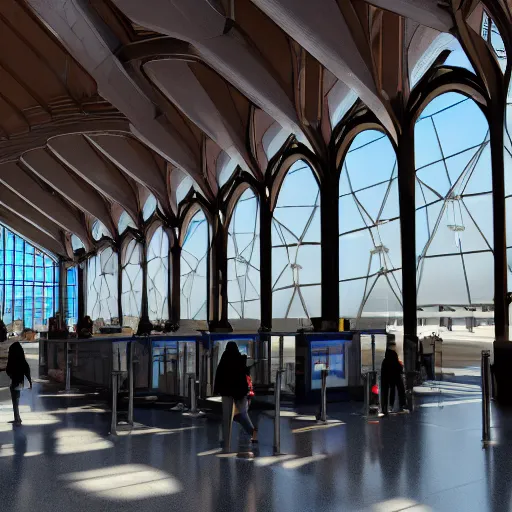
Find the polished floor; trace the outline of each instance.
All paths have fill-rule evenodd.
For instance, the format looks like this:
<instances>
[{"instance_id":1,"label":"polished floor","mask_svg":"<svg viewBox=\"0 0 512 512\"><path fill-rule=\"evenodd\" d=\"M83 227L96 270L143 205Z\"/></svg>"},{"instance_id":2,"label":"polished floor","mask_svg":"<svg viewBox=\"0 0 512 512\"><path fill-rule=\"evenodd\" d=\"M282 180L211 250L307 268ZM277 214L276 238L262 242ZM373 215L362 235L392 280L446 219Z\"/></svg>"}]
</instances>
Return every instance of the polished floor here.
<instances>
[{"instance_id":1,"label":"polished floor","mask_svg":"<svg viewBox=\"0 0 512 512\"><path fill-rule=\"evenodd\" d=\"M310 511L426 512L430 511L499 512L511 510L512 441L512 417L494 410L494 445L482 450L480 424L481 405L477 388L469 385L445 384L428 386L421 390L417 412L369 422L359 415L360 404L330 405L330 423L318 425L304 412L282 411L282 457L272 457L273 417L262 413L257 418L261 440L254 460L220 456L218 448L219 422L211 419L195 419L177 412L135 409L136 421L144 426L114 438L108 435L110 415L94 395L64 396L40 384L22 393L23 427L14 429L7 422L12 415L4 377L0 376L0 496L2 512L110 511L160 511L287 512ZM235 426L233 444L238 443L238 430Z\"/></svg>"}]
</instances>

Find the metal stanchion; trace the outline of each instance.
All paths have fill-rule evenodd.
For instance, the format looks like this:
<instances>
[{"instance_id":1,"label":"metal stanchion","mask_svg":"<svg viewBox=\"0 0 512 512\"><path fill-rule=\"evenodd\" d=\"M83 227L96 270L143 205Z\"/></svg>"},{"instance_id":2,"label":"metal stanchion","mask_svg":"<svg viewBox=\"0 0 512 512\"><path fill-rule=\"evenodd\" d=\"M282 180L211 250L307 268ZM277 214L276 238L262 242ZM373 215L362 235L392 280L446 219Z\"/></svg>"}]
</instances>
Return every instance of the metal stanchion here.
<instances>
[{"instance_id":1,"label":"metal stanchion","mask_svg":"<svg viewBox=\"0 0 512 512\"><path fill-rule=\"evenodd\" d=\"M133 426L134 422L134 417L133 413L134 407L134 343L129 341L128 348L128 355L129 359L128 364L128 375L129 391L128 414L128 423Z\"/></svg>"},{"instance_id":2,"label":"metal stanchion","mask_svg":"<svg viewBox=\"0 0 512 512\"><path fill-rule=\"evenodd\" d=\"M279 370L283 370L284 366L284 336L279 336Z\"/></svg>"},{"instance_id":3,"label":"metal stanchion","mask_svg":"<svg viewBox=\"0 0 512 512\"><path fill-rule=\"evenodd\" d=\"M372 372L375 372L376 370L376 366L375 368L376 362L376 351L375 340L375 336L373 333L371 336L371 347L372 367Z\"/></svg>"},{"instance_id":4,"label":"metal stanchion","mask_svg":"<svg viewBox=\"0 0 512 512\"><path fill-rule=\"evenodd\" d=\"M326 423L327 419L326 411L327 405L327 383L328 369L321 369L321 406L319 418L320 421Z\"/></svg>"},{"instance_id":5,"label":"metal stanchion","mask_svg":"<svg viewBox=\"0 0 512 512\"><path fill-rule=\"evenodd\" d=\"M187 379L188 357L188 353L187 342L183 342L183 354L181 363L183 368L181 369L182 375L180 387L180 391L182 391L184 398L187 393L186 385L187 387ZM178 358L179 356L179 348L178 350Z\"/></svg>"},{"instance_id":6,"label":"metal stanchion","mask_svg":"<svg viewBox=\"0 0 512 512\"><path fill-rule=\"evenodd\" d=\"M69 344L69 342L65 342L65 346L66 368L66 377L65 390L66 392L70 392L71 388L71 365L72 363L70 359Z\"/></svg>"},{"instance_id":7,"label":"metal stanchion","mask_svg":"<svg viewBox=\"0 0 512 512\"><path fill-rule=\"evenodd\" d=\"M490 379L490 350L483 350L481 353L481 376L482 398L482 440L485 444L491 440L490 427L490 385L489 387Z\"/></svg>"},{"instance_id":8,"label":"metal stanchion","mask_svg":"<svg viewBox=\"0 0 512 512\"><path fill-rule=\"evenodd\" d=\"M280 446L280 410L281 382L282 374L283 370L279 369L276 373L275 388L275 405L274 428L273 455L278 455L281 453Z\"/></svg>"},{"instance_id":9,"label":"metal stanchion","mask_svg":"<svg viewBox=\"0 0 512 512\"><path fill-rule=\"evenodd\" d=\"M370 391L371 387L369 383L370 382L370 378L369 373L367 373L363 375L364 381L364 403L363 412L364 416L368 417L370 414Z\"/></svg>"},{"instance_id":10,"label":"metal stanchion","mask_svg":"<svg viewBox=\"0 0 512 512\"><path fill-rule=\"evenodd\" d=\"M373 384L377 382L377 372L372 371L362 375L365 380L364 385L364 400L363 415L367 417L378 415L379 411L379 407L372 407L372 394L371 392Z\"/></svg>"},{"instance_id":11,"label":"metal stanchion","mask_svg":"<svg viewBox=\"0 0 512 512\"><path fill-rule=\"evenodd\" d=\"M112 413L110 434L117 435L117 407L119 384L119 377L124 372L118 371L112 371Z\"/></svg>"},{"instance_id":12,"label":"metal stanchion","mask_svg":"<svg viewBox=\"0 0 512 512\"><path fill-rule=\"evenodd\" d=\"M193 414L197 414L198 412L197 400L196 385L196 381L195 377L193 374L189 375L189 385L190 407L190 413Z\"/></svg>"}]
</instances>

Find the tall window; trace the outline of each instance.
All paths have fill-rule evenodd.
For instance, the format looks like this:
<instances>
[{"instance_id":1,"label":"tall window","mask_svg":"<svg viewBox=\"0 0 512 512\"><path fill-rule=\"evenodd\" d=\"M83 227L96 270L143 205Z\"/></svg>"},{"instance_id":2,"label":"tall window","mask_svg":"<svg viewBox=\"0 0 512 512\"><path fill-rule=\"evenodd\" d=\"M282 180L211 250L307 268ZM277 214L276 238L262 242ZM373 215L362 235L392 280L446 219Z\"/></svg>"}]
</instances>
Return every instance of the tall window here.
<instances>
[{"instance_id":1,"label":"tall window","mask_svg":"<svg viewBox=\"0 0 512 512\"><path fill-rule=\"evenodd\" d=\"M71 327L77 323L78 317L78 285L77 266L67 268L67 299L65 316L65 320L68 327Z\"/></svg>"},{"instance_id":2,"label":"tall window","mask_svg":"<svg viewBox=\"0 0 512 512\"><path fill-rule=\"evenodd\" d=\"M272 270L273 318L307 318L321 316L321 242L320 219L320 193L318 184L309 165L303 161L298 161L289 170L282 184L277 203L273 212L272 227Z\"/></svg>"},{"instance_id":3,"label":"tall window","mask_svg":"<svg viewBox=\"0 0 512 512\"><path fill-rule=\"evenodd\" d=\"M154 195L150 194L147 199L144 205L143 210L143 220L146 221L152 216L156 209L158 204L156 199Z\"/></svg>"},{"instance_id":4,"label":"tall window","mask_svg":"<svg viewBox=\"0 0 512 512\"><path fill-rule=\"evenodd\" d=\"M493 305L493 210L491 165L488 124L482 112L471 99L456 93L446 93L433 100L424 110L415 127L416 181L416 234L418 306L427 308L431 306L439 312L439 306L458 306L483 305L485 310Z\"/></svg>"},{"instance_id":5,"label":"tall window","mask_svg":"<svg viewBox=\"0 0 512 512\"><path fill-rule=\"evenodd\" d=\"M349 149L342 166L339 184L339 223L340 317L356 319L356 323L360 325L361 317L374 318L385 318L388 323L398 322L398 318L402 316L400 226L397 175L397 164L395 152L387 136L377 130L367 130L356 136Z\"/></svg>"},{"instance_id":6,"label":"tall window","mask_svg":"<svg viewBox=\"0 0 512 512\"><path fill-rule=\"evenodd\" d=\"M126 211L123 211L120 217L118 224L118 231L120 235L124 233L128 227L135 229L136 229L136 226L132 219L128 214Z\"/></svg>"},{"instance_id":7,"label":"tall window","mask_svg":"<svg viewBox=\"0 0 512 512\"><path fill-rule=\"evenodd\" d=\"M199 210L191 220L188 225L183 242L181 254L180 273L181 295L181 319L207 320L207 280L208 248L209 244L208 223L202 210Z\"/></svg>"},{"instance_id":8,"label":"tall window","mask_svg":"<svg viewBox=\"0 0 512 512\"><path fill-rule=\"evenodd\" d=\"M168 304L169 254L169 238L161 226L155 232L152 237L148 247L148 257L147 268L148 276L147 280L148 292L149 317L151 321L156 321L167 320L169 317Z\"/></svg>"},{"instance_id":9,"label":"tall window","mask_svg":"<svg viewBox=\"0 0 512 512\"><path fill-rule=\"evenodd\" d=\"M40 331L46 331L48 318L54 316L58 305L58 285L59 281L58 264L53 258L46 254L6 228L1 225L0 230L0 296L3 320L9 331L19 332L24 328L31 328Z\"/></svg>"},{"instance_id":10,"label":"tall window","mask_svg":"<svg viewBox=\"0 0 512 512\"><path fill-rule=\"evenodd\" d=\"M119 322L118 301L118 256L109 246L100 253L92 257L88 260L87 281L87 313L96 324L98 326Z\"/></svg>"},{"instance_id":11,"label":"tall window","mask_svg":"<svg viewBox=\"0 0 512 512\"><path fill-rule=\"evenodd\" d=\"M142 256L142 245L133 238L123 244L122 261L122 299L123 321L123 326L131 327L136 331L138 326L141 310L142 291L143 281L141 262Z\"/></svg>"},{"instance_id":12,"label":"tall window","mask_svg":"<svg viewBox=\"0 0 512 512\"><path fill-rule=\"evenodd\" d=\"M247 189L240 197L234 209L228 231L228 284L229 318L237 318L260 319L260 273L259 212L259 200L251 189Z\"/></svg>"}]
</instances>

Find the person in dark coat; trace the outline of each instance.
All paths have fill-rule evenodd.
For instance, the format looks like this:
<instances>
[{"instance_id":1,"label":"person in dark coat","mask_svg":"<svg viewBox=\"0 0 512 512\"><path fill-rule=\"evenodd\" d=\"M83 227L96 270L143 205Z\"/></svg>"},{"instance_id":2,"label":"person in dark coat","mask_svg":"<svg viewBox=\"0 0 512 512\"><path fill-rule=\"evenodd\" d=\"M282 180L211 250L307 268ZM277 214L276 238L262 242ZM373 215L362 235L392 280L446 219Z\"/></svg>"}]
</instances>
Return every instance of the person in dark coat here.
<instances>
[{"instance_id":1,"label":"person in dark coat","mask_svg":"<svg viewBox=\"0 0 512 512\"><path fill-rule=\"evenodd\" d=\"M381 368L381 408L384 415L388 415L388 406L390 391L392 398L391 406L393 406L395 393L394 392L396 387L398 391L400 409L405 410L406 402L405 390L402 376L403 372L403 366L399 360L397 352L391 348L387 348Z\"/></svg>"},{"instance_id":2,"label":"person in dark coat","mask_svg":"<svg viewBox=\"0 0 512 512\"><path fill-rule=\"evenodd\" d=\"M24 385L25 376L30 383L30 389L32 389L32 383L30 369L25 357L25 354L21 345L19 342L15 342L9 347L8 358L6 369L6 373L11 378L10 391L13 405L14 417L13 423L18 426L22 424L21 418L19 412L19 403L21 391Z\"/></svg>"},{"instance_id":3,"label":"person in dark coat","mask_svg":"<svg viewBox=\"0 0 512 512\"><path fill-rule=\"evenodd\" d=\"M256 431L252 423L248 413L248 394L249 390L247 381L246 370L246 363L235 342L231 341L227 343L226 348L217 367L214 386L214 394L222 396L222 411L223 419L222 430L223 440L222 442L224 451L229 453L230 449L231 430L234 412L234 406L238 409L240 416L240 422L245 431L250 435L253 441L256 441Z\"/></svg>"}]
</instances>

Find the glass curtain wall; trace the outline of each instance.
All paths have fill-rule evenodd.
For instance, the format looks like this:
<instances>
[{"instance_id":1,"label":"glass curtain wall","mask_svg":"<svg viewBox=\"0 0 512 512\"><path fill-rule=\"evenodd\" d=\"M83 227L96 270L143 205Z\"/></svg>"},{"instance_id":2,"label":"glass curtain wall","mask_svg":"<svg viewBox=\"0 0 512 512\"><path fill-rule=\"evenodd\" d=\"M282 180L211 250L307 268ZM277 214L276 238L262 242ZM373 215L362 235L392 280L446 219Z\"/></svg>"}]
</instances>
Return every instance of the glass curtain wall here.
<instances>
[{"instance_id":1,"label":"glass curtain wall","mask_svg":"<svg viewBox=\"0 0 512 512\"><path fill-rule=\"evenodd\" d=\"M367 326L399 328L403 314L402 304L401 247L396 154L387 136L377 130L366 130L357 135L351 144L342 165L339 183L339 267L340 317L354 319L358 329Z\"/></svg>"},{"instance_id":2,"label":"glass curtain wall","mask_svg":"<svg viewBox=\"0 0 512 512\"><path fill-rule=\"evenodd\" d=\"M59 270L58 263L49 255L44 253L19 236L0 225L0 298L2 310L2 318L9 331L19 333L25 328L34 329L38 331L46 331L49 318L55 315L58 304L58 296Z\"/></svg>"},{"instance_id":3,"label":"glass curtain wall","mask_svg":"<svg viewBox=\"0 0 512 512\"><path fill-rule=\"evenodd\" d=\"M66 272L67 274L67 291L65 309L66 307L65 317L66 325L70 328L76 325L78 320L78 279L77 266L67 268Z\"/></svg>"},{"instance_id":4,"label":"glass curtain wall","mask_svg":"<svg viewBox=\"0 0 512 512\"><path fill-rule=\"evenodd\" d=\"M88 261L87 278L87 313L91 318L95 324L96 331L102 326L110 324L115 324L119 323L118 299L118 257L111 247L107 247L98 254L91 257Z\"/></svg>"},{"instance_id":5,"label":"glass curtain wall","mask_svg":"<svg viewBox=\"0 0 512 512\"><path fill-rule=\"evenodd\" d=\"M260 274L259 211L259 200L251 189L247 189L240 197L234 209L228 231L228 292L229 310L228 314L230 319L260 319Z\"/></svg>"},{"instance_id":6,"label":"glass curtain wall","mask_svg":"<svg viewBox=\"0 0 512 512\"><path fill-rule=\"evenodd\" d=\"M272 217L272 270L273 318L298 318L307 319L321 316L321 240L320 217L320 190L312 170L306 162L298 161L290 168L283 181Z\"/></svg>"},{"instance_id":7,"label":"glass curtain wall","mask_svg":"<svg viewBox=\"0 0 512 512\"><path fill-rule=\"evenodd\" d=\"M169 238L161 226L154 233L148 246L147 269L148 275L147 279L149 319L154 322L164 321L169 319L168 300L169 258Z\"/></svg>"},{"instance_id":8,"label":"glass curtain wall","mask_svg":"<svg viewBox=\"0 0 512 512\"><path fill-rule=\"evenodd\" d=\"M207 273L209 241L209 232L207 220L202 210L199 210L189 222L183 241L181 254L180 273L181 295L181 319L207 320L207 298L208 294Z\"/></svg>"},{"instance_id":9,"label":"glass curtain wall","mask_svg":"<svg viewBox=\"0 0 512 512\"><path fill-rule=\"evenodd\" d=\"M471 333L477 326L482 335L494 336L493 323L493 211L491 162L488 124L479 107L470 99L458 93L445 93L430 102L417 121L415 129L416 185L416 240L418 303L420 324L424 324L427 332L460 330ZM425 335L419 327L418 335Z\"/></svg>"},{"instance_id":10,"label":"glass curtain wall","mask_svg":"<svg viewBox=\"0 0 512 512\"><path fill-rule=\"evenodd\" d=\"M122 273L122 296L121 296L123 316L123 327L130 327L137 332L141 312L143 279L141 263L142 263L142 245L132 238L123 244Z\"/></svg>"}]
</instances>

